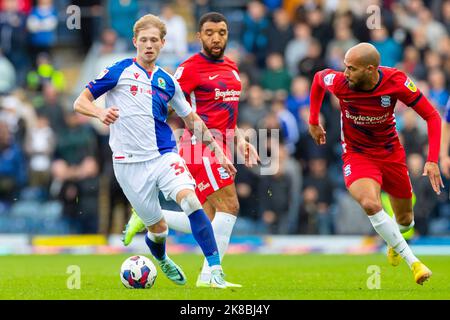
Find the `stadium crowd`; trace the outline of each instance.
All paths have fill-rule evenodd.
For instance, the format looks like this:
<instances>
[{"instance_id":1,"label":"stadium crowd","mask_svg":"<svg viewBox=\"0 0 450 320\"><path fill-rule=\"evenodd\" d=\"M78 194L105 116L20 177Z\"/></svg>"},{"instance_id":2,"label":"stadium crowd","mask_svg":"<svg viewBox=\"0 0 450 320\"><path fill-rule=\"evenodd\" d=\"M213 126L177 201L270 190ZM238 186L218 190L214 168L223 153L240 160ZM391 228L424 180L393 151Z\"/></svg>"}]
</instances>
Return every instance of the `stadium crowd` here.
<instances>
[{"instance_id":1,"label":"stadium crowd","mask_svg":"<svg viewBox=\"0 0 450 320\"><path fill-rule=\"evenodd\" d=\"M262 149L280 162L276 174L262 175L259 169L252 170L238 164L236 182L240 203L240 215L235 227L235 234L367 234L373 232L367 217L345 189L342 173L340 137L340 113L338 101L327 96L321 114L328 136L326 146L316 146L308 134L309 90L314 73L324 68L342 70L345 51L361 41L372 43L380 52L382 65L397 68L407 73L443 116L450 104L450 0L378 0L231 0L227 1L205 0L104 1L0 0L0 232L31 233L115 233L121 230L130 213L130 208L114 177L108 140L108 127L72 112L73 98L107 66L121 58L133 56L132 27L137 18L149 12L159 15L166 22L168 31L159 64L174 73L177 65L200 48L195 36L197 19L205 12L218 11L227 16L230 31L227 55L239 64L242 87L238 126L245 129L278 129L281 137ZM450 235L450 205L447 179L446 189L439 197L434 194L427 177L421 177L427 149L426 124L412 111L398 101L396 111L397 130L407 153L407 161L416 199L415 210L416 234ZM79 6L80 28L71 28L68 19L77 19L69 5ZM170 118L169 122L175 129L181 125L178 119ZM172 208L174 203L163 203Z\"/></svg>"}]
</instances>

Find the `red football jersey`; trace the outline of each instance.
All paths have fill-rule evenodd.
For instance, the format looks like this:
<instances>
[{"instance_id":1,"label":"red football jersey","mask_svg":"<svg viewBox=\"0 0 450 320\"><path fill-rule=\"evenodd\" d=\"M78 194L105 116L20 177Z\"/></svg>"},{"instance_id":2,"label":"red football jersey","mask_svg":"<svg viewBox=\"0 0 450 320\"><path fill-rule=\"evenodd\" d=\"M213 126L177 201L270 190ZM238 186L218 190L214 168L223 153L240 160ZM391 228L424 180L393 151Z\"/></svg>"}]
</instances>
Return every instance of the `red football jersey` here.
<instances>
[{"instance_id":1,"label":"red football jersey","mask_svg":"<svg viewBox=\"0 0 450 320\"><path fill-rule=\"evenodd\" d=\"M223 135L232 133L237 123L238 109L238 105L240 96L241 86L237 65L230 59L226 57L222 60L213 60L201 53L197 53L181 64L176 71L174 76L178 81L187 99L190 103L193 109L202 119L216 137L215 131L219 132ZM186 130L181 141L185 141L191 138L190 133Z\"/></svg>"},{"instance_id":2,"label":"red football jersey","mask_svg":"<svg viewBox=\"0 0 450 320\"><path fill-rule=\"evenodd\" d=\"M329 69L319 72L319 85L331 92L339 99L341 110L341 142L344 153L349 152L363 153L373 157L381 157L388 156L399 149L403 149L400 143L395 126L396 122L394 112L395 105L398 99L412 108L421 98L422 94L411 80L402 72L394 68L384 67L379 67L379 81L371 91L364 91L351 89L343 73Z\"/></svg>"}]
</instances>

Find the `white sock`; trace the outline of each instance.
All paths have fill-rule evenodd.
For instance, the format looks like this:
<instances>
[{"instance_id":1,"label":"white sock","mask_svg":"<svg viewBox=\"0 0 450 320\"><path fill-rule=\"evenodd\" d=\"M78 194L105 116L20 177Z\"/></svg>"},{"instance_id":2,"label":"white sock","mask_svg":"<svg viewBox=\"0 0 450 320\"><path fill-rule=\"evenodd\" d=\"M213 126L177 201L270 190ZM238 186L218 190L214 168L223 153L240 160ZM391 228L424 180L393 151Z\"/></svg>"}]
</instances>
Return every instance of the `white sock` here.
<instances>
[{"instance_id":1,"label":"white sock","mask_svg":"<svg viewBox=\"0 0 450 320\"><path fill-rule=\"evenodd\" d=\"M237 217L229 213L221 212L216 212L215 216L211 224L212 224L213 230L217 245L220 257L221 263L227 250L232 232L234 225L236 221ZM207 260L205 258L201 274L201 279L204 281L209 281L211 275L211 271L208 264Z\"/></svg>"},{"instance_id":2,"label":"white sock","mask_svg":"<svg viewBox=\"0 0 450 320\"><path fill-rule=\"evenodd\" d=\"M181 211L162 210L162 211L164 218L168 225L171 229L185 233L192 233L190 222L188 216L182 211Z\"/></svg>"},{"instance_id":3,"label":"white sock","mask_svg":"<svg viewBox=\"0 0 450 320\"><path fill-rule=\"evenodd\" d=\"M161 243L165 241L167 237L169 232L167 228L166 231L165 231L161 233L153 233L149 231L147 231L147 235L150 240L156 243Z\"/></svg>"},{"instance_id":4,"label":"white sock","mask_svg":"<svg viewBox=\"0 0 450 320\"><path fill-rule=\"evenodd\" d=\"M413 219L412 221L409 225L405 226L400 224L396 221L396 222L401 233L404 233L410 230L410 229L414 227L415 223L415 222Z\"/></svg>"},{"instance_id":5,"label":"white sock","mask_svg":"<svg viewBox=\"0 0 450 320\"><path fill-rule=\"evenodd\" d=\"M405 260L410 267L414 262L419 261L414 255L405 240L401 234L399 229L397 225L391 217L383 210L369 217L370 221L377 232L386 242L390 246Z\"/></svg>"}]
</instances>

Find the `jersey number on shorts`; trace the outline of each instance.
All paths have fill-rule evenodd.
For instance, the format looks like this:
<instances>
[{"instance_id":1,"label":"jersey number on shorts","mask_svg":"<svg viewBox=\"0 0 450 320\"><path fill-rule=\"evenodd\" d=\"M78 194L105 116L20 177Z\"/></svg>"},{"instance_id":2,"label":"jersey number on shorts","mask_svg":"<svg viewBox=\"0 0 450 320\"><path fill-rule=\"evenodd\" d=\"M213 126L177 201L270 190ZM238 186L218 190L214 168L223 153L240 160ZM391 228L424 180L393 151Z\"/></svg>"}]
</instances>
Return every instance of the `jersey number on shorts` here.
<instances>
[{"instance_id":1,"label":"jersey number on shorts","mask_svg":"<svg viewBox=\"0 0 450 320\"><path fill-rule=\"evenodd\" d=\"M182 173L187 172L188 176L193 180L194 180L192 176L186 167L184 163L176 162L170 165L175 171L175 173L177 176Z\"/></svg>"}]
</instances>

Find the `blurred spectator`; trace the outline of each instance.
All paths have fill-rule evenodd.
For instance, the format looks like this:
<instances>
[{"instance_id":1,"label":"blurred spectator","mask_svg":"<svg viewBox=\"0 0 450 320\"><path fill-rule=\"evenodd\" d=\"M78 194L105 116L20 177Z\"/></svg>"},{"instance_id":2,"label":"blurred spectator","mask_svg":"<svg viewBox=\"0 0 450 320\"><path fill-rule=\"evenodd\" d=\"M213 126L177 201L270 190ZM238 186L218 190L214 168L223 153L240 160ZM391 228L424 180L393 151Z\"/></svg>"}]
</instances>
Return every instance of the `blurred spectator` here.
<instances>
[{"instance_id":1,"label":"blurred spectator","mask_svg":"<svg viewBox=\"0 0 450 320\"><path fill-rule=\"evenodd\" d=\"M43 87L43 92L42 96L43 100L38 104L36 104L36 108L37 112L48 119L50 126L57 136L65 130L66 126L64 114L64 110L61 102L61 98L58 92L54 86L50 83L46 83Z\"/></svg>"},{"instance_id":2,"label":"blurred spectator","mask_svg":"<svg viewBox=\"0 0 450 320\"><path fill-rule=\"evenodd\" d=\"M324 49L333 36L333 32L331 26L327 20L324 12L321 8L317 6L307 12L307 16L306 17L308 25L311 27L311 33L314 39L321 42L319 42Z\"/></svg>"},{"instance_id":3,"label":"blurred spectator","mask_svg":"<svg viewBox=\"0 0 450 320\"><path fill-rule=\"evenodd\" d=\"M273 20L269 27L267 31L268 44L267 49L267 54L275 53L284 54L287 45L290 40L293 36L293 30L290 21L289 17L285 10L281 9L277 9L273 14Z\"/></svg>"},{"instance_id":4,"label":"blurred spectator","mask_svg":"<svg viewBox=\"0 0 450 320\"><path fill-rule=\"evenodd\" d=\"M349 195L348 191L337 190L335 198L336 198L336 215L334 221L334 225L336 234L345 235L362 235L360 234L370 235L374 234L374 230L366 214L353 198Z\"/></svg>"},{"instance_id":5,"label":"blurred spectator","mask_svg":"<svg viewBox=\"0 0 450 320\"><path fill-rule=\"evenodd\" d=\"M307 24L303 23L296 23L294 26L294 39L290 40L286 48L285 55L285 59L288 70L291 76L296 76L298 71L298 64L307 54L311 39L311 29Z\"/></svg>"},{"instance_id":6,"label":"blurred spectator","mask_svg":"<svg viewBox=\"0 0 450 320\"><path fill-rule=\"evenodd\" d=\"M434 19L432 15L431 11L425 8L421 9L418 15L418 24L420 28L424 30L427 41L429 45L433 50L437 50L438 44L442 38L446 35L446 30L442 24Z\"/></svg>"},{"instance_id":7,"label":"blurred spectator","mask_svg":"<svg viewBox=\"0 0 450 320\"><path fill-rule=\"evenodd\" d=\"M426 70L423 63L421 62L420 53L415 47L410 45L405 48L403 55L403 59L396 67L403 71L414 78L420 79L424 79L426 76Z\"/></svg>"},{"instance_id":8,"label":"blurred spectator","mask_svg":"<svg viewBox=\"0 0 450 320\"><path fill-rule=\"evenodd\" d=\"M85 124L85 118L77 113L71 111L66 114L66 121L67 127L63 132L58 135L54 159L51 168L53 180L50 189L51 195L60 199L63 204L63 211L66 217L70 222L72 228L71 232L80 233L94 233L98 232L98 165L96 160L97 152L97 148L95 135L92 129Z\"/></svg>"},{"instance_id":9,"label":"blurred spectator","mask_svg":"<svg viewBox=\"0 0 450 320\"><path fill-rule=\"evenodd\" d=\"M0 95L8 94L9 93L15 88L16 84L16 72L13 65L11 63L2 53L0 49L0 74L2 75L0 78Z\"/></svg>"},{"instance_id":10,"label":"blurred spectator","mask_svg":"<svg viewBox=\"0 0 450 320\"><path fill-rule=\"evenodd\" d=\"M113 29L107 28L102 31L99 41L95 41L89 50L83 62L81 69L79 78L76 86L73 87L73 92L80 92L85 88L86 84L94 78L108 66L123 58L129 57L128 47L127 42L123 39L118 37L116 32Z\"/></svg>"},{"instance_id":11,"label":"blurred spectator","mask_svg":"<svg viewBox=\"0 0 450 320\"><path fill-rule=\"evenodd\" d=\"M19 196L21 188L24 187L27 181L27 175L26 160L21 147L14 138L10 132L8 126L5 122L0 121L0 199L9 202L16 200Z\"/></svg>"},{"instance_id":12,"label":"blurred spectator","mask_svg":"<svg viewBox=\"0 0 450 320\"><path fill-rule=\"evenodd\" d=\"M195 11L193 7L192 0L174 0L172 7L177 15L182 19L186 26L186 30L187 34L186 37L188 42L198 42L196 35L197 31L197 21L199 21L195 19Z\"/></svg>"},{"instance_id":13,"label":"blurred spectator","mask_svg":"<svg viewBox=\"0 0 450 320\"><path fill-rule=\"evenodd\" d=\"M23 107L20 100L14 95L10 95L3 98L1 102L0 114L0 118L5 125L7 125L8 129L14 140L16 142L22 147L27 133L27 124L25 121L23 114Z\"/></svg>"},{"instance_id":14,"label":"blurred spectator","mask_svg":"<svg viewBox=\"0 0 450 320\"><path fill-rule=\"evenodd\" d=\"M340 52L343 56L347 50L356 45L358 42L354 36L351 29L345 23L341 22L342 23L335 23L334 26L335 34L335 38L329 42L326 51L326 58L329 62L336 58L334 56L336 52Z\"/></svg>"},{"instance_id":15,"label":"blurred spectator","mask_svg":"<svg viewBox=\"0 0 450 320\"><path fill-rule=\"evenodd\" d=\"M298 68L298 75L304 76L308 78L311 83L314 77L315 73L322 70L326 68L325 62L322 56L322 46L320 42L315 39L310 40L310 45L306 54L304 58L299 61Z\"/></svg>"},{"instance_id":16,"label":"blurred spectator","mask_svg":"<svg viewBox=\"0 0 450 320\"><path fill-rule=\"evenodd\" d=\"M165 4L161 10L161 19L166 25L167 30L167 34L165 38L165 46L161 49L162 59L167 59L167 55L169 55L176 60L176 64L180 60L187 54L188 48L188 44L187 40L188 32L187 26L185 20L181 16L176 14L173 6L169 4Z\"/></svg>"},{"instance_id":17,"label":"blurred spectator","mask_svg":"<svg viewBox=\"0 0 450 320\"><path fill-rule=\"evenodd\" d=\"M19 11L17 0L3 0L3 9L0 13L0 46L3 53L16 69L17 75L17 80L19 85L23 85L25 81L27 69L29 68L30 62L28 57L27 46L26 15Z\"/></svg>"},{"instance_id":18,"label":"blurred spectator","mask_svg":"<svg viewBox=\"0 0 450 320\"><path fill-rule=\"evenodd\" d=\"M407 163L410 177L414 193L416 197L416 201L413 209L414 213L415 227L416 232L421 235L428 235L429 221L431 214L438 202L438 199L429 182L422 176L424 163L423 155L416 153L410 153L407 158Z\"/></svg>"},{"instance_id":19,"label":"blurred spectator","mask_svg":"<svg viewBox=\"0 0 450 320\"><path fill-rule=\"evenodd\" d=\"M30 12L32 8L33 2L32 0L16 0L18 11L26 15L28 15ZM3 0L1 1L0 2L0 11L1 11L5 10L5 2L7 2Z\"/></svg>"},{"instance_id":20,"label":"blurred spectator","mask_svg":"<svg viewBox=\"0 0 450 320\"><path fill-rule=\"evenodd\" d=\"M266 233L279 234L286 234L293 230L296 221L291 221L297 218L297 214L299 206L298 195L301 188L301 171L296 162L289 158L288 153L283 144L274 143L271 149L271 156L279 160L279 167L275 174L261 176L259 184L259 192L261 217Z\"/></svg>"},{"instance_id":21,"label":"blurred spectator","mask_svg":"<svg viewBox=\"0 0 450 320\"><path fill-rule=\"evenodd\" d=\"M333 220L330 207L334 201L333 196L333 191L334 187L332 182L327 173L327 162L325 158L314 158L309 161L308 166L309 170L304 179L303 197L309 198L309 194L313 195L316 194L315 198L311 197L312 203L311 211L305 211L313 220L315 222L316 232L320 234L330 234L334 233Z\"/></svg>"},{"instance_id":22,"label":"blurred spectator","mask_svg":"<svg viewBox=\"0 0 450 320\"><path fill-rule=\"evenodd\" d=\"M292 113L287 110L285 106L285 101L280 99L274 99L271 106L271 111L276 115L279 122L280 127L282 136L289 154L290 155L294 154L296 149L296 144L299 139L299 131L296 119L292 114Z\"/></svg>"},{"instance_id":23,"label":"blurred spectator","mask_svg":"<svg viewBox=\"0 0 450 320\"><path fill-rule=\"evenodd\" d=\"M278 53L272 53L267 56L266 62L267 68L263 71L261 79L261 85L266 92L269 92L269 96L273 97L276 92L281 92L282 95L286 97L290 88L291 78L284 65L283 56Z\"/></svg>"},{"instance_id":24,"label":"blurred spectator","mask_svg":"<svg viewBox=\"0 0 450 320\"><path fill-rule=\"evenodd\" d=\"M29 174L30 186L43 187L46 191L50 185L50 167L52 158L54 151L56 138L47 117L43 114L38 112L36 124L34 128L32 128L27 136L25 144L25 151L29 159Z\"/></svg>"},{"instance_id":25,"label":"blurred spectator","mask_svg":"<svg viewBox=\"0 0 450 320\"><path fill-rule=\"evenodd\" d=\"M415 111L409 108L404 111L402 115L403 123L403 127L400 132L399 136L407 154L417 153L421 154L424 146L427 142L427 138L426 134L419 129L417 123L418 117Z\"/></svg>"},{"instance_id":26,"label":"blurred spectator","mask_svg":"<svg viewBox=\"0 0 450 320\"><path fill-rule=\"evenodd\" d=\"M138 0L108 0L107 3L107 8L110 19L110 23L109 26L114 30L115 30L119 37L123 39L127 42L130 49L133 48L132 42L133 34L133 28L134 24L138 17Z\"/></svg>"},{"instance_id":27,"label":"blurred spectator","mask_svg":"<svg viewBox=\"0 0 450 320\"><path fill-rule=\"evenodd\" d=\"M242 30L242 44L247 52L255 57L256 64L260 67L264 67L268 44L267 32L270 22L266 15L266 9L264 5L258 1L252 0L247 4L247 12L245 13Z\"/></svg>"},{"instance_id":28,"label":"blurred spectator","mask_svg":"<svg viewBox=\"0 0 450 320\"><path fill-rule=\"evenodd\" d=\"M286 101L286 105L288 110L292 113L296 120L298 124L299 130L301 132L306 132L308 128L308 124L305 111L309 108L310 99L309 92L310 83L305 77L299 76L293 79L291 86L291 92L289 96Z\"/></svg>"},{"instance_id":29,"label":"blurred spectator","mask_svg":"<svg viewBox=\"0 0 450 320\"><path fill-rule=\"evenodd\" d=\"M27 20L27 26L30 36L30 41L31 57L32 61L36 61L37 55L41 52L45 52L49 54L56 41L56 33L58 22L57 12L53 4L53 0L38 0L36 6L32 10Z\"/></svg>"},{"instance_id":30,"label":"blurred spectator","mask_svg":"<svg viewBox=\"0 0 450 320\"><path fill-rule=\"evenodd\" d=\"M256 129L260 127L260 122L268 113L268 107L265 100L263 90L260 86L256 85L252 85L248 91L248 100L241 106L240 111L238 117L238 122L244 122L250 124L252 128Z\"/></svg>"},{"instance_id":31,"label":"blurred spectator","mask_svg":"<svg viewBox=\"0 0 450 320\"><path fill-rule=\"evenodd\" d=\"M80 31L81 35L81 41L82 45L80 47L83 54L86 54L94 42L98 37L100 33L100 26L103 14L104 9L102 5L103 1L101 0L71 0L72 4L80 7L81 11L81 27ZM121 15L119 12L119 16L114 16L114 20L117 19L121 20Z\"/></svg>"},{"instance_id":32,"label":"blurred spectator","mask_svg":"<svg viewBox=\"0 0 450 320\"><path fill-rule=\"evenodd\" d=\"M429 71L435 69L441 69L442 67L442 59L439 53L435 51L431 50L427 50L425 53L424 57L424 61L426 69Z\"/></svg>"},{"instance_id":33,"label":"blurred spectator","mask_svg":"<svg viewBox=\"0 0 450 320\"><path fill-rule=\"evenodd\" d=\"M440 12L442 15L442 19L441 21L446 29L448 35L449 33L450 35L450 2L449 0L445 0L443 1L442 2L442 7Z\"/></svg>"},{"instance_id":34,"label":"blurred spectator","mask_svg":"<svg viewBox=\"0 0 450 320\"><path fill-rule=\"evenodd\" d=\"M447 89L446 82L445 74L439 69L434 69L429 71L428 80L429 86L430 84L429 98L432 102L434 106L438 109L441 114L444 114L447 101L449 97L449 93Z\"/></svg>"},{"instance_id":35,"label":"blurred spectator","mask_svg":"<svg viewBox=\"0 0 450 320\"><path fill-rule=\"evenodd\" d=\"M371 42L375 47L379 51L381 59L381 65L390 67L394 67L401 59L402 55L402 48L393 38L389 36L386 26L382 25L382 27L371 30Z\"/></svg>"},{"instance_id":36,"label":"blurred spectator","mask_svg":"<svg viewBox=\"0 0 450 320\"><path fill-rule=\"evenodd\" d=\"M263 0L263 2L269 11L269 12L273 12L281 8L283 1L284 0Z\"/></svg>"},{"instance_id":37,"label":"blurred spectator","mask_svg":"<svg viewBox=\"0 0 450 320\"><path fill-rule=\"evenodd\" d=\"M27 83L28 89L34 91L38 92L42 91L44 83L49 82L59 91L64 91L66 86L64 74L54 66L50 56L46 53L39 53L36 59L36 69L31 71L27 75Z\"/></svg>"}]
</instances>

